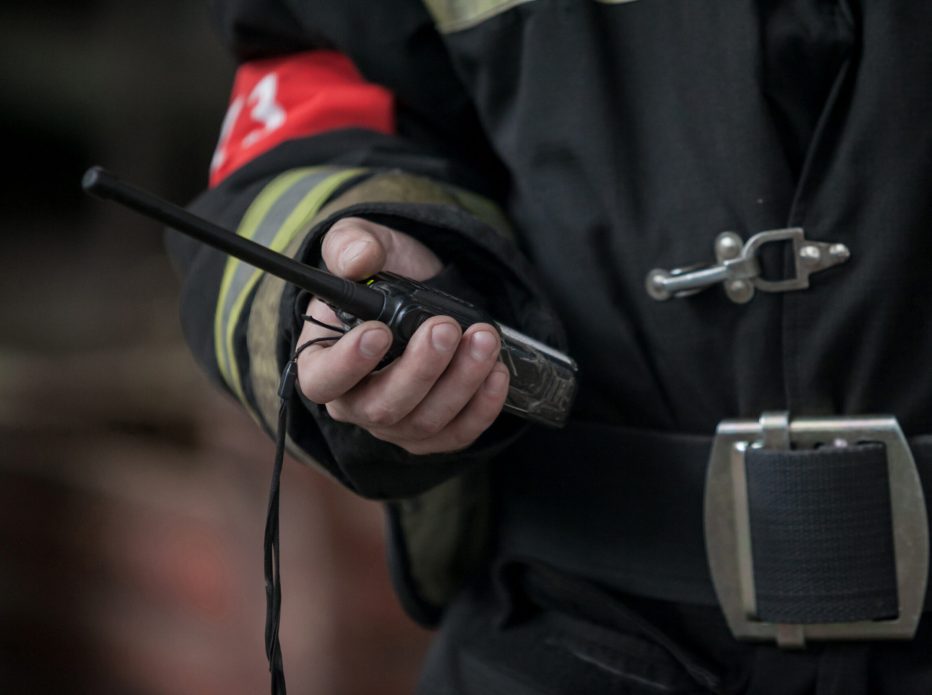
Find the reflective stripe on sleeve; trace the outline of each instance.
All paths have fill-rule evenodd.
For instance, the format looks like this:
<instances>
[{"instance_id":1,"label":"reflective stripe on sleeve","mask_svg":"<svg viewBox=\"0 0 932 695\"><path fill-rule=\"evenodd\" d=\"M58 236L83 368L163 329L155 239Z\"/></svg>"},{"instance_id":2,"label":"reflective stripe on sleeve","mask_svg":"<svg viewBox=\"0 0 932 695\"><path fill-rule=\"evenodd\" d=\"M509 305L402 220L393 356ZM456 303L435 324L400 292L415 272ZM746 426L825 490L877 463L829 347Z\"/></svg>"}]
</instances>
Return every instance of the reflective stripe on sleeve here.
<instances>
[{"instance_id":1,"label":"reflective stripe on sleeve","mask_svg":"<svg viewBox=\"0 0 932 695\"><path fill-rule=\"evenodd\" d=\"M341 169L330 167L313 167L291 171L279 176L266 186L247 211L237 231L238 234L281 253L300 233L306 231L309 223L334 192L346 181L362 173L363 169ZM230 256L226 262L215 314L214 331L217 364L224 379L239 399L245 402L240 370L236 362L234 339L248 298L263 272Z\"/></svg>"},{"instance_id":2,"label":"reflective stripe on sleeve","mask_svg":"<svg viewBox=\"0 0 932 695\"><path fill-rule=\"evenodd\" d=\"M472 28L508 11L537 0L422 0L433 19L438 30L442 33L452 33ZM593 0L600 4L625 4L637 0Z\"/></svg>"}]
</instances>

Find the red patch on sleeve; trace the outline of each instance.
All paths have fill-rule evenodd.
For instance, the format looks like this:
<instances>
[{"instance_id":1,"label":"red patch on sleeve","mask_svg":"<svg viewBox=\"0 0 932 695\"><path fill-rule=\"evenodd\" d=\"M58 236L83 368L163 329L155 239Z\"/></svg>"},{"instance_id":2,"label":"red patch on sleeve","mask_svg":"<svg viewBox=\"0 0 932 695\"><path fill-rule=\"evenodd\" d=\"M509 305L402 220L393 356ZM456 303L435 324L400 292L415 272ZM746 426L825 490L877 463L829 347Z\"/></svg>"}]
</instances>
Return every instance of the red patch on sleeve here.
<instances>
[{"instance_id":1,"label":"red patch on sleeve","mask_svg":"<svg viewBox=\"0 0 932 695\"><path fill-rule=\"evenodd\" d=\"M232 94L210 169L210 185L215 186L233 171L286 140L303 137L338 128L359 127L386 133L395 133L393 95L385 88L365 81L348 58L337 52L318 50L276 58L259 60L243 64L237 71Z\"/></svg>"}]
</instances>

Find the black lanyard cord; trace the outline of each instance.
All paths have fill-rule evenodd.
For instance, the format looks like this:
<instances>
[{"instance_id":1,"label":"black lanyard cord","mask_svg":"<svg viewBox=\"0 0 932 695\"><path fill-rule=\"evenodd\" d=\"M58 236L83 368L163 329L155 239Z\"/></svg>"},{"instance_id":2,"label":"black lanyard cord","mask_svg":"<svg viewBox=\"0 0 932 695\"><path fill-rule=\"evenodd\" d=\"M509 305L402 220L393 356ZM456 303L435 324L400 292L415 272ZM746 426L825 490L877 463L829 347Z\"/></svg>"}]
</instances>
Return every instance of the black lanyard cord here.
<instances>
[{"instance_id":1,"label":"black lanyard cord","mask_svg":"<svg viewBox=\"0 0 932 695\"><path fill-rule=\"evenodd\" d=\"M280 480L284 458L286 432L289 418L288 397L281 394L293 388L295 365L294 361L289 361L282 378L280 393L281 401L279 411L276 450L268 502L264 542L264 565L267 608L265 631L265 647L271 675L271 692L275 695L286 695L286 691L279 637L281 602L279 519Z\"/></svg>"},{"instance_id":2,"label":"black lanyard cord","mask_svg":"<svg viewBox=\"0 0 932 695\"><path fill-rule=\"evenodd\" d=\"M281 586L279 520L280 486L290 415L289 405L294 391L297 374L297 359L302 352L312 345L327 341L337 340L339 335L311 340L298 347L283 370L278 393L280 400L276 440L276 450L268 502L264 541L264 567L267 609L265 631L265 645L271 678L271 695L286 695L286 689L279 635L281 608Z\"/></svg>"}]
</instances>

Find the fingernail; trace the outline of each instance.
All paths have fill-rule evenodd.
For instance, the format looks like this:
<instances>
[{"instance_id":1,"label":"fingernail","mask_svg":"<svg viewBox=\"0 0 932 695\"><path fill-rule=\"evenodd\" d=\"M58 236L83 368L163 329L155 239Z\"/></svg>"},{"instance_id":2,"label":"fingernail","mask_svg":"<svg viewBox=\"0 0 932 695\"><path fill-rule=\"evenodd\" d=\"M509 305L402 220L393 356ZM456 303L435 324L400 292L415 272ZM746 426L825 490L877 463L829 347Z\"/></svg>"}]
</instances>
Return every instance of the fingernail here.
<instances>
[{"instance_id":1,"label":"fingernail","mask_svg":"<svg viewBox=\"0 0 932 695\"><path fill-rule=\"evenodd\" d=\"M484 361L490 358L497 350L497 342L496 338L491 332L485 331L479 331L472 335L470 346L470 353L473 358L479 361Z\"/></svg>"},{"instance_id":2,"label":"fingernail","mask_svg":"<svg viewBox=\"0 0 932 695\"><path fill-rule=\"evenodd\" d=\"M445 353L453 350L459 342L459 331L453 324L447 323L441 323L431 328L431 341L433 346L437 351Z\"/></svg>"},{"instance_id":3,"label":"fingernail","mask_svg":"<svg viewBox=\"0 0 932 695\"><path fill-rule=\"evenodd\" d=\"M357 240L348 245L343 251L340 256L339 262L341 271L345 272L352 263L358 258L364 254L371 242L364 240Z\"/></svg>"},{"instance_id":4,"label":"fingernail","mask_svg":"<svg viewBox=\"0 0 932 695\"><path fill-rule=\"evenodd\" d=\"M361 337L359 344L359 351L365 358L371 358L382 353L388 347L390 336L384 331L377 328L367 330Z\"/></svg>"},{"instance_id":5,"label":"fingernail","mask_svg":"<svg viewBox=\"0 0 932 695\"><path fill-rule=\"evenodd\" d=\"M497 396L501 395L504 391L506 387L508 379L505 371L500 369L496 369L488 376L484 384L485 389L490 395Z\"/></svg>"}]
</instances>

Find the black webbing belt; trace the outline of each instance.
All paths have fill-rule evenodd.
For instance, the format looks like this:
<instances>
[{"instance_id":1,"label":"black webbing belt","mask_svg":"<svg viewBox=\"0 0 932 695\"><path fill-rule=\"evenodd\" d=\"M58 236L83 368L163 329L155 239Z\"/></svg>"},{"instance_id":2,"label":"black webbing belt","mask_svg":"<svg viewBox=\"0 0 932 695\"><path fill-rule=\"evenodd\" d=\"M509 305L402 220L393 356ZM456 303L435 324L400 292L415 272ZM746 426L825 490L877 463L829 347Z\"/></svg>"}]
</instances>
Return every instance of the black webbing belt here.
<instances>
[{"instance_id":1,"label":"black webbing belt","mask_svg":"<svg viewBox=\"0 0 932 695\"><path fill-rule=\"evenodd\" d=\"M500 553L538 558L623 592L683 603L718 604L707 562L703 518L704 487L713 438L629 430L607 426L575 423L562 433L540 432L525 441L518 457L497 467ZM827 623L886 619L897 612L898 602L886 450L882 444L859 443L843 448L826 447L800 451L749 449L746 454L747 490L757 616L773 623ZM926 499L932 495L932 435L909 439Z\"/></svg>"},{"instance_id":2,"label":"black webbing belt","mask_svg":"<svg viewBox=\"0 0 932 695\"><path fill-rule=\"evenodd\" d=\"M753 554L757 616L763 620L782 623L844 622L885 619L897 616L898 604L890 497L885 446L875 443L837 448L828 447L806 451L748 450L746 463L749 519Z\"/></svg>"}]
</instances>

